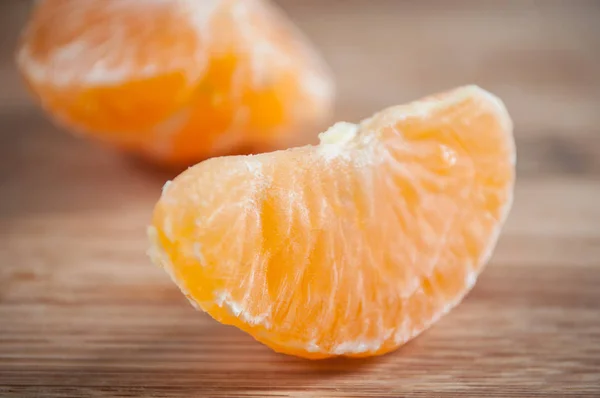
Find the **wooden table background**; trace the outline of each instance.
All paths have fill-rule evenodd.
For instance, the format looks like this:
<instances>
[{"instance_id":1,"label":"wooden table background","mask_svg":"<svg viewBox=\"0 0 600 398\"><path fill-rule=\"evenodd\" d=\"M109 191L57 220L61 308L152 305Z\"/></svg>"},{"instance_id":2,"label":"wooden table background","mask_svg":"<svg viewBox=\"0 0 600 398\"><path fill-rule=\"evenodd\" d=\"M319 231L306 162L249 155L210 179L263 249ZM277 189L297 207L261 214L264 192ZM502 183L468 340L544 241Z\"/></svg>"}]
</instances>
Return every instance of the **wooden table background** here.
<instances>
[{"instance_id":1,"label":"wooden table background","mask_svg":"<svg viewBox=\"0 0 600 398\"><path fill-rule=\"evenodd\" d=\"M355 121L383 107L465 83L477 83L501 96L514 116L519 157L515 207L490 265L464 303L420 337L393 354L368 361L334 360L310 362L275 354L237 330L217 324L207 316L194 312L168 278L147 259L144 227L167 174L143 169L108 151L67 135L52 125L29 102L13 68L12 53L17 33L25 20L29 2L18 0L1 0L0 11L0 397L219 397L308 396L312 397L489 396L600 396L600 1L365 1L288 0L279 2L317 44L337 74L339 90L337 118Z\"/></svg>"}]
</instances>

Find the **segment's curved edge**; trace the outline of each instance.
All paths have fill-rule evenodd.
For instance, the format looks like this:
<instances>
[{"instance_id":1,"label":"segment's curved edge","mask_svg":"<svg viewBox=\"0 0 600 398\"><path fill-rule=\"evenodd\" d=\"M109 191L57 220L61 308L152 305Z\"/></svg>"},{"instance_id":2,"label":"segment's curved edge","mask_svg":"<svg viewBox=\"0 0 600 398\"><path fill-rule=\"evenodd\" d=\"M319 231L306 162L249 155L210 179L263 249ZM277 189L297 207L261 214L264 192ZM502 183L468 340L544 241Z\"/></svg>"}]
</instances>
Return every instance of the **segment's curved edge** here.
<instances>
[{"instance_id":1,"label":"segment's curved edge","mask_svg":"<svg viewBox=\"0 0 600 398\"><path fill-rule=\"evenodd\" d=\"M517 153L513 130L514 124L504 103L500 98L488 91L475 85L465 87L466 90L480 97L495 109L495 113L501 122L502 130L509 152L512 156L509 160L511 167L511 179L510 184L506 186L506 201L500 211L500 216L498 224L492 235L490 237L488 245L484 251L480 260L481 265L487 263L491 257L500 237L501 232L511 210L514 199L514 191L516 180L516 171Z\"/></svg>"},{"instance_id":2,"label":"segment's curved edge","mask_svg":"<svg viewBox=\"0 0 600 398\"><path fill-rule=\"evenodd\" d=\"M153 226L147 226L147 235L150 242L150 246L146 253L153 264L159 267L165 271L172 281L180 290L188 300L194 308L203 312L204 310L196 301L192 299L191 295L185 286L179 280L176 276L175 273L174 267L168 255L161 245L157 228Z\"/></svg>"}]
</instances>

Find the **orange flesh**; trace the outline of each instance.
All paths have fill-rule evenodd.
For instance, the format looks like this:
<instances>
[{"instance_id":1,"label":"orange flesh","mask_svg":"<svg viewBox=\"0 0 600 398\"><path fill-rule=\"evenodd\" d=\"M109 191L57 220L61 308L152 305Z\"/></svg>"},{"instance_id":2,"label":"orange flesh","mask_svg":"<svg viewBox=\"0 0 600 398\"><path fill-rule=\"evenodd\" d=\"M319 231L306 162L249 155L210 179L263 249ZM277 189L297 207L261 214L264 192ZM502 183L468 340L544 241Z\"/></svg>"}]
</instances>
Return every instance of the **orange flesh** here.
<instances>
[{"instance_id":1,"label":"orange flesh","mask_svg":"<svg viewBox=\"0 0 600 398\"><path fill-rule=\"evenodd\" d=\"M321 136L321 144L259 155L215 158L187 170L165 187L156 207L149 232L152 242L152 259L164 267L192 303L222 323L234 325L279 352L310 358L334 356L369 356L390 352L424 330L460 301L471 288L490 255L511 204L515 156L511 120L499 99L473 85L407 105L386 109L358 125L337 124Z\"/></svg>"},{"instance_id":2,"label":"orange flesh","mask_svg":"<svg viewBox=\"0 0 600 398\"><path fill-rule=\"evenodd\" d=\"M24 32L18 55L19 67L31 90L55 119L70 128L128 151L135 152L164 163L189 164L216 154L226 153L238 146L272 147L282 143L308 126L319 123L327 116L332 104L333 88L328 71L302 35L267 0L105 0L101 2L73 0L40 0Z\"/></svg>"}]
</instances>

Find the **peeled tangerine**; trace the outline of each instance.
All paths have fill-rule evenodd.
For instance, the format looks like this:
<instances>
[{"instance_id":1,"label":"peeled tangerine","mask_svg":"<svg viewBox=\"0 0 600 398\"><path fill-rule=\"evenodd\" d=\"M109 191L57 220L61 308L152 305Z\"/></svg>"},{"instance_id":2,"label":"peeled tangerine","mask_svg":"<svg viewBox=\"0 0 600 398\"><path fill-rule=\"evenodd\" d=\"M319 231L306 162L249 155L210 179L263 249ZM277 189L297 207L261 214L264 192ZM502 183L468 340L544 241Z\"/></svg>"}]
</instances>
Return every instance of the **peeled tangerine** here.
<instances>
[{"instance_id":1,"label":"peeled tangerine","mask_svg":"<svg viewBox=\"0 0 600 398\"><path fill-rule=\"evenodd\" d=\"M63 125L127 151L136 153L162 163L178 165L192 164L201 159L218 154L228 153L241 147L264 148L285 145L297 134L324 120L330 111L333 97L333 87L328 70L301 33L268 0L39 0L23 35L17 55L18 65L30 88L47 111Z\"/></svg>"},{"instance_id":2,"label":"peeled tangerine","mask_svg":"<svg viewBox=\"0 0 600 398\"><path fill-rule=\"evenodd\" d=\"M515 153L511 120L500 99L473 85L404 105L389 108L358 124L338 123L320 136L320 144L258 155L214 158L190 168L165 187L155 210L149 233L152 242L151 257L164 268L192 303L222 323L234 325L279 352L310 358L379 355L393 350L423 331L461 301L490 257L511 203L514 178Z\"/></svg>"}]
</instances>

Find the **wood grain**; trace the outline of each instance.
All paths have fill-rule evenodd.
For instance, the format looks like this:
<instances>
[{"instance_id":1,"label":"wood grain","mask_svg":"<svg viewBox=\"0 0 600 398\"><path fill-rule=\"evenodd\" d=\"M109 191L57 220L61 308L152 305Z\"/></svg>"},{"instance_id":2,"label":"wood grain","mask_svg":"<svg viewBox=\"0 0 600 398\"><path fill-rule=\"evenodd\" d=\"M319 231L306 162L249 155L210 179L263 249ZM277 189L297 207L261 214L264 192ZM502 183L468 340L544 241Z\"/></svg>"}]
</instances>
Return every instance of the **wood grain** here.
<instances>
[{"instance_id":1,"label":"wood grain","mask_svg":"<svg viewBox=\"0 0 600 398\"><path fill-rule=\"evenodd\" d=\"M339 99L336 119L357 120L380 108L464 83L477 83L501 96L514 116L519 156L516 196L513 210L492 262L464 303L424 334L395 353L377 359L310 362L275 354L235 329L219 325L191 308L165 275L147 260L144 228L164 180L173 176L148 169L69 135L49 123L29 101L11 63L16 35L27 15L28 1L7 0L0 2L0 234L0 396L5 397L415 397L600 396L600 84L600 2L590 1L460 1L281 1L282 5L322 50L338 77Z\"/></svg>"}]
</instances>

